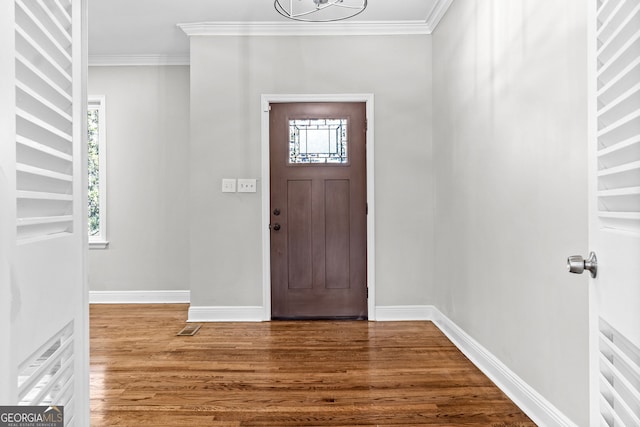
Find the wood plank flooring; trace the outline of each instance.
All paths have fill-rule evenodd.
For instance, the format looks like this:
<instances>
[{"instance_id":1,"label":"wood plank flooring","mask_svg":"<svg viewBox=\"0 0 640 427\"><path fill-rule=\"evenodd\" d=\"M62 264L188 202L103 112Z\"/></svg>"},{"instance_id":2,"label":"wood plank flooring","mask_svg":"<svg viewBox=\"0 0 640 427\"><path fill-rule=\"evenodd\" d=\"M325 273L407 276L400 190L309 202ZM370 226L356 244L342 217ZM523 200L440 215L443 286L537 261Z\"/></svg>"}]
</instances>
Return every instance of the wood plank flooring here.
<instances>
[{"instance_id":1,"label":"wood plank flooring","mask_svg":"<svg viewBox=\"0 0 640 427\"><path fill-rule=\"evenodd\" d=\"M91 305L91 426L226 426L283 426L462 426L525 427L536 426L499 389L464 357L431 322L306 321L251 323L205 323L195 336L175 336L185 326L188 304L136 305Z\"/></svg>"}]
</instances>

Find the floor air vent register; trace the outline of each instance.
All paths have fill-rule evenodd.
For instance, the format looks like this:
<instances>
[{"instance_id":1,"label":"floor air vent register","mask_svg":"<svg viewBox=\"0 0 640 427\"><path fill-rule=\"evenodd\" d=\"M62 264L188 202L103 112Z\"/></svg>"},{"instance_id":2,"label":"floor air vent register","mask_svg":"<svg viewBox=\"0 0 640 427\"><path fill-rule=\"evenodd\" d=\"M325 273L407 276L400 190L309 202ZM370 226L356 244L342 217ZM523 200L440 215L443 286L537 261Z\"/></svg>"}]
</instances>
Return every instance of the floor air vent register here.
<instances>
[{"instance_id":1,"label":"floor air vent register","mask_svg":"<svg viewBox=\"0 0 640 427\"><path fill-rule=\"evenodd\" d=\"M193 336L198 332L201 327L201 324L187 324L181 331L177 333L177 336Z\"/></svg>"}]
</instances>

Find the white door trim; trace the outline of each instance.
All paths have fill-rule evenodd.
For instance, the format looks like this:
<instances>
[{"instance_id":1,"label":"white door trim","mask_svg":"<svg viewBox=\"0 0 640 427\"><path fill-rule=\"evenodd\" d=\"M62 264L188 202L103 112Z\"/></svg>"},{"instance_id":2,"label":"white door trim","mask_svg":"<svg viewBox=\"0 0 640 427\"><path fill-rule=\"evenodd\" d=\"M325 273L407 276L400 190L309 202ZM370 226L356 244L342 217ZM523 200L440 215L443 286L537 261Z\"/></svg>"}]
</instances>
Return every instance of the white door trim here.
<instances>
[{"instance_id":1,"label":"white door trim","mask_svg":"<svg viewBox=\"0 0 640 427\"><path fill-rule=\"evenodd\" d=\"M271 292L270 237L269 227L270 219L270 172L269 149L269 103L297 102L365 102L367 122L366 149L367 201L368 205L367 228L367 270L368 292L368 320L375 320L375 219L374 188L374 94L262 94L261 99L261 149L262 171L261 175L262 209L262 266L264 321L271 320Z\"/></svg>"}]
</instances>

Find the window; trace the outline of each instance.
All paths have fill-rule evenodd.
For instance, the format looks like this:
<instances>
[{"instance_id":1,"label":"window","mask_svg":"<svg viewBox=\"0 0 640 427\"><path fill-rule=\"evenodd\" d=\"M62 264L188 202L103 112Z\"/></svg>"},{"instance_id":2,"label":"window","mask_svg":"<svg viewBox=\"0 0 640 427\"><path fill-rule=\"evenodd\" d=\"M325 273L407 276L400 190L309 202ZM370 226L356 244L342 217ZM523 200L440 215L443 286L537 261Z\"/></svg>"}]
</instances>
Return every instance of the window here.
<instances>
[{"instance_id":1,"label":"window","mask_svg":"<svg viewBox=\"0 0 640 427\"><path fill-rule=\"evenodd\" d=\"M289 149L289 164L329 163L336 164L344 164L348 163L347 145L347 119L298 119L289 121L290 134Z\"/></svg>"},{"instance_id":2,"label":"window","mask_svg":"<svg viewBox=\"0 0 640 427\"><path fill-rule=\"evenodd\" d=\"M106 143L105 96L90 96L88 100L88 223L89 248L94 249L105 249L108 245L106 230L107 223L106 208Z\"/></svg>"}]
</instances>

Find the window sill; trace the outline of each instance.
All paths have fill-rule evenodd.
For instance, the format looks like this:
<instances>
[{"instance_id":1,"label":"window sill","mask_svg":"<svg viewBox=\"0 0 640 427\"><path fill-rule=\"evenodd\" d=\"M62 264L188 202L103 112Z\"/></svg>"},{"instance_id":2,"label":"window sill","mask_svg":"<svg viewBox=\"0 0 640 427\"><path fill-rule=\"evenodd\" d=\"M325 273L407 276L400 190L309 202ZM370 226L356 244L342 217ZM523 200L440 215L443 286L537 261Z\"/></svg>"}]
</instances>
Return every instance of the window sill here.
<instances>
[{"instance_id":1,"label":"window sill","mask_svg":"<svg viewBox=\"0 0 640 427\"><path fill-rule=\"evenodd\" d=\"M107 249L109 245L109 242L100 240L101 241L90 241L89 244L89 249Z\"/></svg>"}]
</instances>

